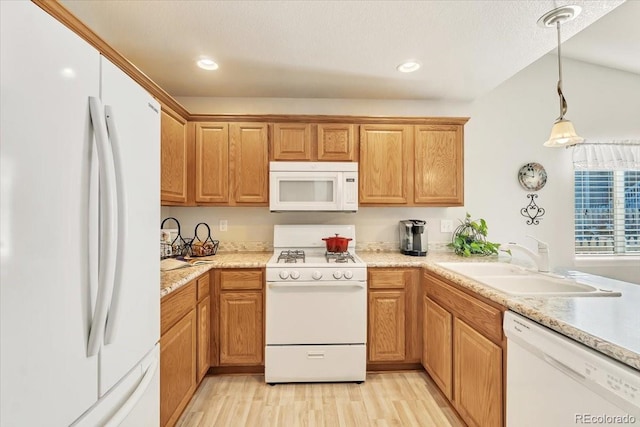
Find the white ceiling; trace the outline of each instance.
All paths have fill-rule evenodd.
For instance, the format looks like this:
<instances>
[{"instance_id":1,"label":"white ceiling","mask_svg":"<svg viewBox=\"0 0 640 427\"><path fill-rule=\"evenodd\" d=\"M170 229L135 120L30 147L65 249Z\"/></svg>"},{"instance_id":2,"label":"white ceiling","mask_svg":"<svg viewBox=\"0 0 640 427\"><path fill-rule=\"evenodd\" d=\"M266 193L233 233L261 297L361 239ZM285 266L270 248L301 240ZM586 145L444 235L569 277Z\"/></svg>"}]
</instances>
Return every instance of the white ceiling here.
<instances>
[{"instance_id":1,"label":"white ceiling","mask_svg":"<svg viewBox=\"0 0 640 427\"><path fill-rule=\"evenodd\" d=\"M581 33L563 44L563 56L634 72L640 74L640 1L613 0L609 1L582 0L572 1L453 1L330 1L326 0L286 1L267 0L259 1L146 1L61 0L62 4L172 96L239 97L471 100L489 91L547 53L555 50L557 39L556 30L539 27L536 22L544 13L560 5L577 4L584 9L578 18L562 25L562 41ZM414 74L399 73L394 67L408 59L418 60L424 66ZM209 72L196 68L195 61L204 55L212 58L221 66L217 71Z\"/></svg>"}]
</instances>

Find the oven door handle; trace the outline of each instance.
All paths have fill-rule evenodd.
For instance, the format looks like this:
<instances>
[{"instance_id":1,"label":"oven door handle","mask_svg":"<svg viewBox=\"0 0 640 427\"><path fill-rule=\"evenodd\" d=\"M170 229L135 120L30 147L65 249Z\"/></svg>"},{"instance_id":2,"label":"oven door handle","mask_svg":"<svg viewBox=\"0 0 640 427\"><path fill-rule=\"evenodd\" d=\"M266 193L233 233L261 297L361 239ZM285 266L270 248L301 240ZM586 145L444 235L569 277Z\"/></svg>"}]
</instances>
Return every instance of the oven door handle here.
<instances>
[{"instance_id":1,"label":"oven door handle","mask_svg":"<svg viewBox=\"0 0 640 427\"><path fill-rule=\"evenodd\" d=\"M315 282L305 281L303 282L272 282L268 283L268 287L272 289L284 289L297 288L312 289L310 288L319 289L352 288L362 289L366 289L366 282L351 281L335 282Z\"/></svg>"}]
</instances>

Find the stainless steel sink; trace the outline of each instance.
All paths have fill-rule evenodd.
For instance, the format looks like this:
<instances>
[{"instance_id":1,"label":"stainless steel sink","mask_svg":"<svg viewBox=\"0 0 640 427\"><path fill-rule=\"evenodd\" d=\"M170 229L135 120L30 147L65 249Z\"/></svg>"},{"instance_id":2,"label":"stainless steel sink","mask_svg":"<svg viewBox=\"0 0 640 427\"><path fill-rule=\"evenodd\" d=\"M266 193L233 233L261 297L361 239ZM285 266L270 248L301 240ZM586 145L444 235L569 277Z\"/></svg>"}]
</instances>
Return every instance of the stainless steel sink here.
<instances>
[{"instance_id":1,"label":"stainless steel sink","mask_svg":"<svg viewBox=\"0 0 640 427\"><path fill-rule=\"evenodd\" d=\"M591 285L579 282L573 279L555 275L531 271L521 267L505 263L462 263L449 262L438 264L443 267L507 294L517 296L578 296L582 297L589 296L620 296L622 293L595 287Z\"/></svg>"}]
</instances>

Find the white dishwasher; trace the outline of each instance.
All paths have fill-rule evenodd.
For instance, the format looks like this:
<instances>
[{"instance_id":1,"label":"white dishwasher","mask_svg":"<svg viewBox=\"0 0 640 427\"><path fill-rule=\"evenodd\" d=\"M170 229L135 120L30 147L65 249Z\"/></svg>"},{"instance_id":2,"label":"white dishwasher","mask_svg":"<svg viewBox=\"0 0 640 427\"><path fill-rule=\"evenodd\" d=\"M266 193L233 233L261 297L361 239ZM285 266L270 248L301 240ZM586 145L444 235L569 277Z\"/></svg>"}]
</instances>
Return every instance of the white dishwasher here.
<instances>
[{"instance_id":1,"label":"white dishwasher","mask_svg":"<svg viewBox=\"0 0 640 427\"><path fill-rule=\"evenodd\" d=\"M562 427L580 425L640 425L640 372L524 317L508 311L504 317L504 329L507 339L506 411L507 427Z\"/></svg>"}]
</instances>

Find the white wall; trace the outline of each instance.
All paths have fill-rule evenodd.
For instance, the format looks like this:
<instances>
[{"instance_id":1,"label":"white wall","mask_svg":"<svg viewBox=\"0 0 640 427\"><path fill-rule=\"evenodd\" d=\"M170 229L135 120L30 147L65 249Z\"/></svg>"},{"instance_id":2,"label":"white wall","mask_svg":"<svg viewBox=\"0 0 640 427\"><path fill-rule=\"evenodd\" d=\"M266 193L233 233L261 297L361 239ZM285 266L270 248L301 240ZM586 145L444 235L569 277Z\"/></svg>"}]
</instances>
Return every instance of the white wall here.
<instances>
[{"instance_id":1,"label":"white wall","mask_svg":"<svg viewBox=\"0 0 640 427\"><path fill-rule=\"evenodd\" d=\"M273 224L301 222L316 223L355 223L358 241L396 241L397 220L409 218L426 219L429 223L429 242L447 242L451 233L439 233L439 219L462 219L467 211L475 218L485 218L489 226L489 240L498 242L517 241L535 250L535 244L524 236L530 234L550 243L552 268L573 268L573 174L570 149L552 149L543 147L559 109L556 91L557 73L556 57L552 54L544 57L473 103L447 103L436 101L413 101L306 99L184 98L177 98L191 113L384 115L411 116L469 116L470 120L465 127L465 208L361 208L357 214L338 214L316 213L311 215L271 213L265 208L162 208L162 217L175 216L182 222L188 237L197 222L205 221L215 228L220 218L229 220L229 232L215 232L220 240L243 241L270 241ZM579 134L588 139L640 137L640 75L610 69L563 58L564 91L568 102L567 118L572 120ZM519 210L528 204L527 193L517 182L517 170L526 162L540 162L547 170L548 180L536 201L546 212L539 225L527 225ZM601 265L592 268L580 266L581 270L638 283L640 264L637 260L622 267Z\"/></svg>"}]
</instances>

